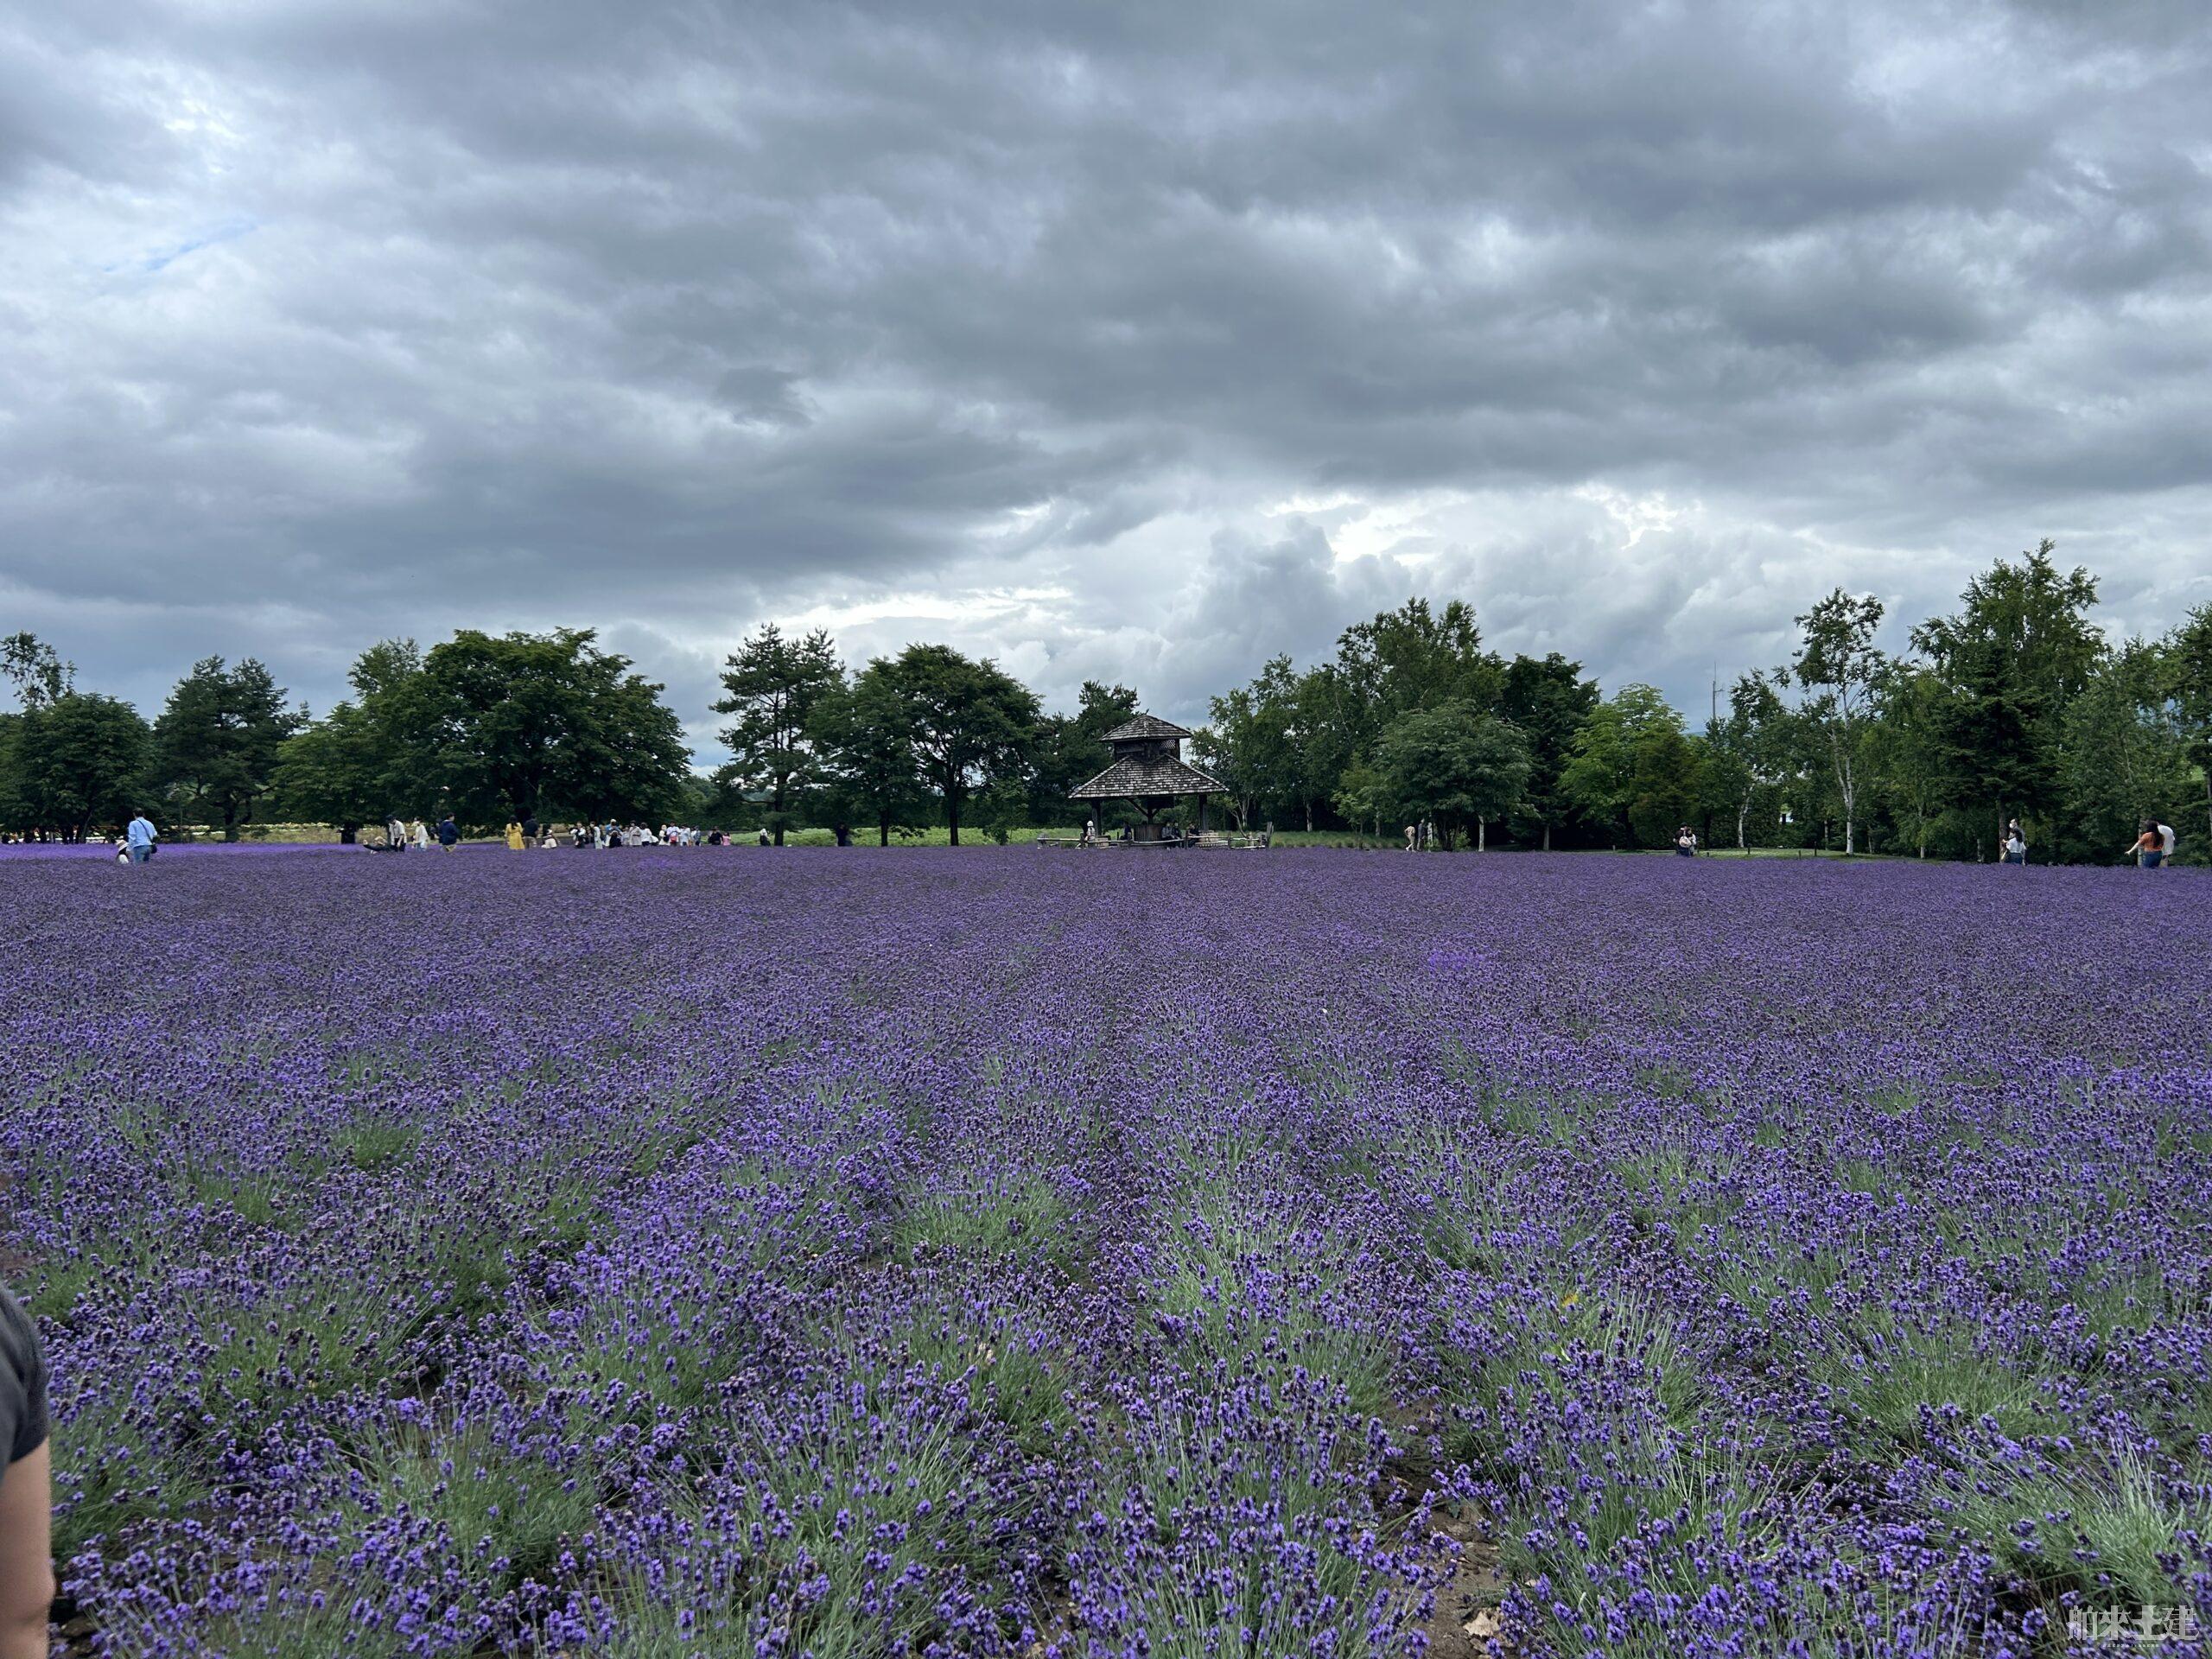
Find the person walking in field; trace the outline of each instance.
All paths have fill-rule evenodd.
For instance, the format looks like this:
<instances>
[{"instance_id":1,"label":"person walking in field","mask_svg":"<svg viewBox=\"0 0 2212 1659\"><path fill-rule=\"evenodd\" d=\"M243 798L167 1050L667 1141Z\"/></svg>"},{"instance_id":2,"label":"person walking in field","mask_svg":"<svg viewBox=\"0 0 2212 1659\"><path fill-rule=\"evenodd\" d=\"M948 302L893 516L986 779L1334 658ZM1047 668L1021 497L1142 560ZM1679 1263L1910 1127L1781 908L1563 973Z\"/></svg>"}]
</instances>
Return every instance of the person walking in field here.
<instances>
[{"instance_id":1,"label":"person walking in field","mask_svg":"<svg viewBox=\"0 0 2212 1659\"><path fill-rule=\"evenodd\" d=\"M1688 825L1679 827L1675 842L1676 850L1679 856L1695 857L1698 849L1697 837L1693 829Z\"/></svg>"},{"instance_id":2,"label":"person walking in field","mask_svg":"<svg viewBox=\"0 0 2212 1659\"><path fill-rule=\"evenodd\" d=\"M1405 844L1405 850L1410 852L1418 851L1418 830L1415 825L1408 824L1404 827Z\"/></svg>"},{"instance_id":3,"label":"person walking in field","mask_svg":"<svg viewBox=\"0 0 2212 1659\"><path fill-rule=\"evenodd\" d=\"M415 849L420 851L429 851L433 844L429 830L425 822L418 818L413 822L410 838Z\"/></svg>"},{"instance_id":4,"label":"person walking in field","mask_svg":"<svg viewBox=\"0 0 2212 1659\"><path fill-rule=\"evenodd\" d=\"M2177 850L2177 838L2174 830L2171 825L2153 819L2153 827L2160 837L2161 844L2161 864L2172 863Z\"/></svg>"},{"instance_id":5,"label":"person walking in field","mask_svg":"<svg viewBox=\"0 0 2212 1659\"><path fill-rule=\"evenodd\" d=\"M510 850L519 851L524 849L524 830L520 823L511 819L505 827L505 843Z\"/></svg>"},{"instance_id":6,"label":"person walking in field","mask_svg":"<svg viewBox=\"0 0 2212 1659\"><path fill-rule=\"evenodd\" d=\"M43 1659L48 1651L48 1616L57 1589L52 1566L51 1535L52 1495L48 1373L34 1324L10 1289L0 1286L0 1445L6 1452L5 1475L0 1475L0 1659Z\"/></svg>"},{"instance_id":7,"label":"person walking in field","mask_svg":"<svg viewBox=\"0 0 2212 1659\"><path fill-rule=\"evenodd\" d=\"M2158 827L2153 821L2146 819L2142 821L2137 838L2127 850L2134 855L2138 867L2145 869L2157 869L2164 861L2165 842Z\"/></svg>"},{"instance_id":8,"label":"person walking in field","mask_svg":"<svg viewBox=\"0 0 2212 1659\"><path fill-rule=\"evenodd\" d=\"M457 823L450 812L442 818L437 827L436 837L442 849L449 853L461 837Z\"/></svg>"},{"instance_id":9,"label":"person walking in field","mask_svg":"<svg viewBox=\"0 0 2212 1659\"><path fill-rule=\"evenodd\" d=\"M157 837L155 827L142 811L135 815L126 828L125 841L130 861L133 864L143 864L151 856Z\"/></svg>"},{"instance_id":10,"label":"person walking in field","mask_svg":"<svg viewBox=\"0 0 2212 1659\"><path fill-rule=\"evenodd\" d=\"M2012 819L2009 823L2003 849L2003 860L2004 863L2024 866L2026 849L2024 832L2018 819Z\"/></svg>"}]
</instances>

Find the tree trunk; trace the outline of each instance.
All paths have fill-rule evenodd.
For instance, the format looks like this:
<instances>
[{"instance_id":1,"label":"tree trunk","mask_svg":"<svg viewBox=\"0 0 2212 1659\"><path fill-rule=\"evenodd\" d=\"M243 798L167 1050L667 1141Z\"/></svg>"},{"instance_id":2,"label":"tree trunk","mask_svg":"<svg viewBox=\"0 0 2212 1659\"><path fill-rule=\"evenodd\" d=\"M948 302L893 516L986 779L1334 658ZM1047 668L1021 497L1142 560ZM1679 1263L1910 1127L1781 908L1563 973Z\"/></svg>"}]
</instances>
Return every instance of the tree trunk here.
<instances>
[{"instance_id":1,"label":"tree trunk","mask_svg":"<svg viewBox=\"0 0 2212 1659\"><path fill-rule=\"evenodd\" d=\"M339 825L340 844L348 845L357 844L358 826L351 825Z\"/></svg>"},{"instance_id":2,"label":"tree trunk","mask_svg":"<svg viewBox=\"0 0 2212 1659\"><path fill-rule=\"evenodd\" d=\"M1480 852L1486 851L1486 818L1478 817L1478 837L1476 851Z\"/></svg>"},{"instance_id":3,"label":"tree trunk","mask_svg":"<svg viewBox=\"0 0 2212 1659\"><path fill-rule=\"evenodd\" d=\"M956 847L959 844L959 798L956 792L949 789L945 791L944 801L948 824L949 845Z\"/></svg>"},{"instance_id":4,"label":"tree trunk","mask_svg":"<svg viewBox=\"0 0 2212 1659\"><path fill-rule=\"evenodd\" d=\"M1547 819L1543 825L1542 849L1548 853L1552 849L1552 826Z\"/></svg>"},{"instance_id":5,"label":"tree trunk","mask_svg":"<svg viewBox=\"0 0 2212 1659\"><path fill-rule=\"evenodd\" d=\"M1746 823L1751 798L1747 794L1739 804L1737 824L1738 851L1747 850L1746 834Z\"/></svg>"},{"instance_id":6,"label":"tree trunk","mask_svg":"<svg viewBox=\"0 0 2212 1659\"><path fill-rule=\"evenodd\" d=\"M1308 799L1303 804L1304 809L1305 830L1309 835L1313 833L1314 827L1313 803Z\"/></svg>"},{"instance_id":7,"label":"tree trunk","mask_svg":"<svg viewBox=\"0 0 2212 1659\"><path fill-rule=\"evenodd\" d=\"M887 848L891 825L892 814L887 805L880 809L879 826L880 847Z\"/></svg>"}]
</instances>

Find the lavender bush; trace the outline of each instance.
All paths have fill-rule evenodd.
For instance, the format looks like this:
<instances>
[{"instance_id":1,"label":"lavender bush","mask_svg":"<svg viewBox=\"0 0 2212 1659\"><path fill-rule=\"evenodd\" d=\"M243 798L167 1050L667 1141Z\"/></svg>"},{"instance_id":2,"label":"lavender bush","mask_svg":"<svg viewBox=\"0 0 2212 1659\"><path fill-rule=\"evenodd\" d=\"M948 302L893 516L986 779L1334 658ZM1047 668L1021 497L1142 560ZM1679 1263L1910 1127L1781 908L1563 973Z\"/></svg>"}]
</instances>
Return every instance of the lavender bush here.
<instances>
[{"instance_id":1,"label":"lavender bush","mask_svg":"<svg viewBox=\"0 0 2212 1659\"><path fill-rule=\"evenodd\" d=\"M10 1222L56 1371L58 1520L73 1643L124 1655L2015 1655L2138 1651L2149 1621L2183 1654L2212 1613L2206 1453L2212 1449L2212 893L2191 873L1329 854L1053 856L1033 852L368 855L257 849L118 868L92 855L7 861Z\"/></svg>"}]
</instances>

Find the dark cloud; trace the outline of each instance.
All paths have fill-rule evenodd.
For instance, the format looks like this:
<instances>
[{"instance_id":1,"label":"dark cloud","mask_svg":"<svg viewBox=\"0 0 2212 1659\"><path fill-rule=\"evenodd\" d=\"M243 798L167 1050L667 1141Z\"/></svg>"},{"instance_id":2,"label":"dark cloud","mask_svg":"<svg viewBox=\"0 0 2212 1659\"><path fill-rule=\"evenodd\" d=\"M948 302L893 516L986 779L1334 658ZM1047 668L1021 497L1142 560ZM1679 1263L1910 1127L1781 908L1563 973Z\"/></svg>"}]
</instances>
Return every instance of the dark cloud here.
<instances>
[{"instance_id":1,"label":"dark cloud","mask_svg":"<svg viewBox=\"0 0 2212 1659\"><path fill-rule=\"evenodd\" d=\"M1948 602L1970 570L2050 532L2104 570L2115 626L2155 626L2207 596L2193 538L2212 493L2209 35L2183 6L2037 3L1421 5L769 6L541 0L526 19L486 0L364 7L121 0L0 22L0 604L109 683L149 703L196 654L260 652L319 704L370 638L475 626L594 625L667 683L699 741L719 653L764 617L822 620L856 655L925 633L993 652L1064 702L1084 677L1122 678L1179 715L1278 652L1314 655L1352 618L1417 590L1464 593L1502 645L1576 652L1611 680L1648 677L1694 706L1710 675L1782 653L1792 616L1834 581L1870 588L1909 616Z\"/></svg>"}]
</instances>

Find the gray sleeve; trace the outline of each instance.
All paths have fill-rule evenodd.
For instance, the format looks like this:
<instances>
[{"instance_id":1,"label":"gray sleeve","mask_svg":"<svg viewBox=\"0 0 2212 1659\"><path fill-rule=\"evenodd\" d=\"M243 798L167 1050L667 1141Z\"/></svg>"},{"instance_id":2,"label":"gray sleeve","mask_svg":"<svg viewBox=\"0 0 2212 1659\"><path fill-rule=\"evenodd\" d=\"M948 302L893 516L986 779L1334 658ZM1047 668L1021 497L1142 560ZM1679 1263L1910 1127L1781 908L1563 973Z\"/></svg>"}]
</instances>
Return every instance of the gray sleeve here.
<instances>
[{"instance_id":1,"label":"gray sleeve","mask_svg":"<svg viewBox=\"0 0 2212 1659\"><path fill-rule=\"evenodd\" d=\"M48 1372L34 1324L11 1292L0 1287L0 1438L7 1446L7 1460L10 1465L36 1452L48 1437Z\"/></svg>"}]
</instances>

